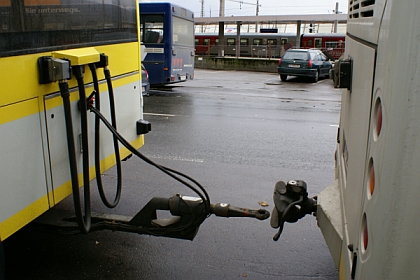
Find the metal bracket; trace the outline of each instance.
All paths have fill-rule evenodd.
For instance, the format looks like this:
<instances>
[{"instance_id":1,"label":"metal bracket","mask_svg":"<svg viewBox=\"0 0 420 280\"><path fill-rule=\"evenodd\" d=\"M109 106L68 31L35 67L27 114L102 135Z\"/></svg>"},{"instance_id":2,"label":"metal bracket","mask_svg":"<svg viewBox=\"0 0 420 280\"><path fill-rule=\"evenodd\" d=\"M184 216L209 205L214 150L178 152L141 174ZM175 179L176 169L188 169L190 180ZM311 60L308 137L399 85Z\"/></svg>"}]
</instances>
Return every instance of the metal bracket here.
<instances>
[{"instance_id":1,"label":"metal bracket","mask_svg":"<svg viewBox=\"0 0 420 280\"><path fill-rule=\"evenodd\" d=\"M276 183L273 196L275 207L272 214L270 224L274 228L279 228L278 233L273 237L273 241L277 241L282 233L285 222L294 223L308 214L316 213L316 208L317 202L315 198L308 198L306 182L299 180L293 180L286 183L280 181Z\"/></svg>"},{"instance_id":2,"label":"metal bracket","mask_svg":"<svg viewBox=\"0 0 420 280\"><path fill-rule=\"evenodd\" d=\"M341 88L346 88L351 91L352 81L352 59L350 58L348 59L339 61L338 83L338 87Z\"/></svg>"},{"instance_id":3,"label":"metal bracket","mask_svg":"<svg viewBox=\"0 0 420 280\"><path fill-rule=\"evenodd\" d=\"M50 56L44 56L39 58L38 57L39 80L39 84L46 84L54 82L61 80L66 80L71 79L71 68L69 60L54 58Z\"/></svg>"}]
</instances>

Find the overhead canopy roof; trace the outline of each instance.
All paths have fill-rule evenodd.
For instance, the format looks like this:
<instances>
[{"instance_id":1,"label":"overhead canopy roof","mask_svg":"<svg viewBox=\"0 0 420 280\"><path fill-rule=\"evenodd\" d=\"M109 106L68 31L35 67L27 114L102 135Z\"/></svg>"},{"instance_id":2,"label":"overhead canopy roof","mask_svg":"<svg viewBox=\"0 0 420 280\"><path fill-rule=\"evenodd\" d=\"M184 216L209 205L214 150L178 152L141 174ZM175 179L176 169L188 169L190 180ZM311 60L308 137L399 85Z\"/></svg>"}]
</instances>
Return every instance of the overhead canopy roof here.
<instances>
[{"instance_id":1,"label":"overhead canopy roof","mask_svg":"<svg viewBox=\"0 0 420 280\"><path fill-rule=\"evenodd\" d=\"M230 23L236 23L240 22L244 24L248 24L258 22L262 23L264 22L275 23L273 22L282 23L296 23L299 21L303 23L331 23L337 21L340 23L347 23L347 14L312 14L310 15L275 15L253 16L242 16L220 17L205 17L195 18L194 21L195 24L218 24L219 22Z\"/></svg>"}]
</instances>

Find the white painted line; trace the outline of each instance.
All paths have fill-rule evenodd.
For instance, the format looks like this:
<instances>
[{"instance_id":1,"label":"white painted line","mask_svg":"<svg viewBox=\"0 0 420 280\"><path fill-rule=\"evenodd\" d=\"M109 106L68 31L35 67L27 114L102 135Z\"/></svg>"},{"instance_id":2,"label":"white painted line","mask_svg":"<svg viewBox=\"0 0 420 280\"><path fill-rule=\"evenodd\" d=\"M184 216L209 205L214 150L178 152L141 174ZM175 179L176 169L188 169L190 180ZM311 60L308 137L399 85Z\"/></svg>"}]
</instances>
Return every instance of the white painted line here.
<instances>
[{"instance_id":1,"label":"white painted line","mask_svg":"<svg viewBox=\"0 0 420 280\"><path fill-rule=\"evenodd\" d=\"M152 113L143 113L143 115L148 115L159 116L174 117L175 115L170 114L166 114Z\"/></svg>"},{"instance_id":2,"label":"white painted line","mask_svg":"<svg viewBox=\"0 0 420 280\"><path fill-rule=\"evenodd\" d=\"M328 125L331 127L339 127L339 125Z\"/></svg>"},{"instance_id":3,"label":"white painted line","mask_svg":"<svg viewBox=\"0 0 420 280\"><path fill-rule=\"evenodd\" d=\"M144 155L148 157L148 158L157 159L163 159L167 160L182 161L192 162L203 163L204 161L204 159L199 159L185 158L174 156L169 156L151 155Z\"/></svg>"}]
</instances>

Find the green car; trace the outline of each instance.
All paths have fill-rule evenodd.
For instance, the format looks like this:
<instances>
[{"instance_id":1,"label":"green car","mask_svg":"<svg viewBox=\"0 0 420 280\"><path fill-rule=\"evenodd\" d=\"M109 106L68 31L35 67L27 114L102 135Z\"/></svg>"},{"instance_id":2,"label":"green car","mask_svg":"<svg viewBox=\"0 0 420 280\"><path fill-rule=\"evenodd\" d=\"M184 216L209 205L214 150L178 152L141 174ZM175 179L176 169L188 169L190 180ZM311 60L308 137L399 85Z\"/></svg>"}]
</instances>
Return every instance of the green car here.
<instances>
[{"instance_id":1,"label":"green car","mask_svg":"<svg viewBox=\"0 0 420 280\"><path fill-rule=\"evenodd\" d=\"M282 81L287 81L288 76L300 76L307 77L311 78L313 82L317 82L320 77L329 77L329 72L332 67L332 63L328 59L320 50L316 49L288 49L278 63L278 72Z\"/></svg>"}]
</instances>

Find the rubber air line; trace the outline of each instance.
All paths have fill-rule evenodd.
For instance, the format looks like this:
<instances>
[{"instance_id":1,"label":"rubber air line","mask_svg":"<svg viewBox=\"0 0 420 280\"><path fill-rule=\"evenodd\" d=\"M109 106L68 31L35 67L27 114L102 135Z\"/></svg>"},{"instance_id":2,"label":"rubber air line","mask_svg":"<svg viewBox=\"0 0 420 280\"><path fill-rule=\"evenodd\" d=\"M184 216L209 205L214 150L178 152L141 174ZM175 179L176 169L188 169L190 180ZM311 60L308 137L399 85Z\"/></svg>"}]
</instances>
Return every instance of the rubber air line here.
<instances>
[{"instance_id":1,"label":"rubber air line","mask_svg":"<svg viewBox=\"0 0 420 280\"><path fill-rule=\"evenodd\" d=\"M119 202L121 197L122 185L122 174L121 161L118 142L117 136L113 135L113 143L116 163L117 175L116 191L114 200L111 204L107 198L104 189L103 183L101 177L101 170L100 166L101 162L100 155L100 119L98 115L95 115L95 165L96 179L99 192L102 202L109 208L113 208L117 206ZM108 69L105 66L104 71L106 79L108 88L109 96L110 110L112 126L116 129L116 117L114 95L112 85L111 77ZM100 98L99 83L96 71L96 67L95 64L89 64L89 66L92 76L94 87L95 106L96 110L100 111Z\"/></svg>"},{"instance_id":2,"label":"rubber air line","mask_svg":"<svg viewBox=\"0 0 420 280\"><path fill-rule=\"evenodd\" d=\"M90 229L91 224L90 203L89 194L86 198L86 192L89 193L89 186L84 188L85 192L85 217L83 217L83 213L79 191L79 187L77 165L75 144L73 130L72 116L71 111L71 107L70 94L67 81L64 80L59 82L59 86L63 102L67 140L68 153L69 159L70 171L72 188L73 196L74 207L76 218L79 228L82 233L88 233Z\"/></svg>"}]
</instances>

